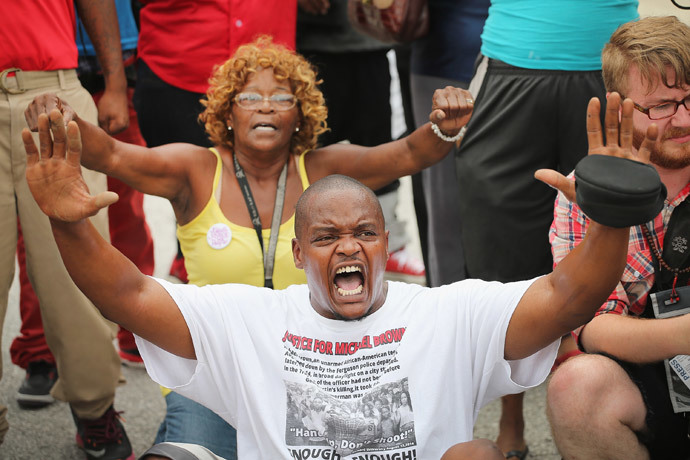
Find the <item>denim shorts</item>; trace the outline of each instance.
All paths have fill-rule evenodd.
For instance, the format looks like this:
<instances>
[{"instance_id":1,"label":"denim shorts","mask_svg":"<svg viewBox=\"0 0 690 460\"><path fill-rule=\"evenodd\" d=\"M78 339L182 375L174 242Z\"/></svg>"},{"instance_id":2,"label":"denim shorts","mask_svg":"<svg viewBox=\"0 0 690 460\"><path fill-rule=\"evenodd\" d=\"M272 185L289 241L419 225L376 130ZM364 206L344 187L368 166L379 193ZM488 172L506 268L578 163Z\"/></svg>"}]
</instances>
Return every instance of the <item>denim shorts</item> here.
<instances>
[{"instance_id":1,"label":"denim shorts","mask_svg":"<svg viewBox=\"0 0 690 460\"><path fill-rule=\"evenodd\" d=\"M161 424L154 443L173 442L190 443L205 447L227 460L236 460L237 439L235 429L212 411L201 405L172 391L166 395L166 411L165 418Z\"/></svg>"},{"instance_id":2,"label":"denim shorts","mask_svg":"<svg viewBox=\"0 0 690 460\"><path fill-rule=\"evenodd\" d=\"M666 373L663 362L642 365L615 360L627 373L640 390L647 409L646 421L647 431L643 433L637 433L639 439L649 450L651 460L690 460L690 438L689 431L690 413L675 413L672 406L667 383Z\"/></svg>"}]
</instances>

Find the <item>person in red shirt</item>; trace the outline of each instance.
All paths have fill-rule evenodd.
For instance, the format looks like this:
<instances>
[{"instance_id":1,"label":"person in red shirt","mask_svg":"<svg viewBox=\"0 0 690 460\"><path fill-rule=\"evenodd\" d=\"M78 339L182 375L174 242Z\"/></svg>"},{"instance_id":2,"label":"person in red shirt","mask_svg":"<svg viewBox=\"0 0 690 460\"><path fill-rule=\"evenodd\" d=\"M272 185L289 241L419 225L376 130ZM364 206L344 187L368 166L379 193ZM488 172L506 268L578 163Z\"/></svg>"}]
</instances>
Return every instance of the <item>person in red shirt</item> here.
<instances>
[{"instance_id":1,"label":"person in red shirt","mask_svg":"<svg viewBox=\"0 0 690 460\"><path fill-rule=\"evenodd\" d=\"M44 407L55 401L50 392L57 376L54 358L46 342L38 299L31 286L26 270L26 256L20 227L17 253L20 287L20 309L21 321L20 334L14 338L9 349L13 364L27 370L28 376L20 387L16 398L20 407L35 409ZM108 189L117 193L120 198L118 203L108 208L108 219L111 242L134 262L143 273L152 275L154 268L153 240L146 222L143 207L143 194L108 176ZM110 133L119 140L139 145L146 145L139 130L135 112L131 103L134 87L135 71L134 66L138 33L130 0L115 0L127 83L127 97L129 116L129 127L118 133ZM82 22L78 20L77 33L77 44L79 51L79 67L77 71L82 86L92 94L97 105L104 94L105 82L93 45ZM119 353L123 364L143 368L143 363L138 353L134 339L130 332L120 328L118 332Z\"/></svg>"}]
</instances>

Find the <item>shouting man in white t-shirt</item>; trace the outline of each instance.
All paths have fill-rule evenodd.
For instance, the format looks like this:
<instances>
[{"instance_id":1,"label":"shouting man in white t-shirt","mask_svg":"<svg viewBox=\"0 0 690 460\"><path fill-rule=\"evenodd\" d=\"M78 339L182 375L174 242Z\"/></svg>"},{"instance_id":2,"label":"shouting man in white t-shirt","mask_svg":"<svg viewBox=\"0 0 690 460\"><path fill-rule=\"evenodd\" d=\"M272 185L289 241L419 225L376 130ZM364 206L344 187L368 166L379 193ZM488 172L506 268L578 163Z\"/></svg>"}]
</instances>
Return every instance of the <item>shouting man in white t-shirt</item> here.
<instances>
[{"instance_id":1,"label":"shouting man in white t-shirt","mask_svg":"<svg viewBox=\"0 0 690 460\"><path fill-rule=\"evenodd\" d=\"M300 198L295 213L294 259L297 267L305 270L308 282L279 291L242 285L181 286L142 275L133 264L101 238L86 218L117 199L107 192L92 198L83 182L79 168L80 136L76 122L66 126L58 110L39 118L40 153L27 130L24 134L28 181L38 205L48 215L65 264L75 282L107 318L134 332L151 379L208 407L237 428L240 459L372 459L505 458L493 442L473 439L473 424L481 407L495 398L540 384L548 374L561 336L589 320L619 281L626 259L629 228L615 228L592 222L582 243L547 276L509 284L468 280L433 289L383 280L387 255L387 234L381 209L374 194L360 183L344 176L330 176L314 183ZM606 118L608 144L603 144L598 101L591 102L588 114L590 153L648 160L648 151L656 136L652 126L636 157L632 152L632 102L622 103L622 122L618 121L620 97L610 97ZM406 420L384 431L359 416L370 401L405 392L404 401L392 397L390 412L406 404ZM298 402L320 398L327 412L322 425L305 424ZM539 171L537 177L575 199L575 185L553 171ZM195 446L163 444L150 449L143 458L176 458L175 452L195 452ZM217 458L203 451L198 458Z\"/></svg>"}]
</instances>

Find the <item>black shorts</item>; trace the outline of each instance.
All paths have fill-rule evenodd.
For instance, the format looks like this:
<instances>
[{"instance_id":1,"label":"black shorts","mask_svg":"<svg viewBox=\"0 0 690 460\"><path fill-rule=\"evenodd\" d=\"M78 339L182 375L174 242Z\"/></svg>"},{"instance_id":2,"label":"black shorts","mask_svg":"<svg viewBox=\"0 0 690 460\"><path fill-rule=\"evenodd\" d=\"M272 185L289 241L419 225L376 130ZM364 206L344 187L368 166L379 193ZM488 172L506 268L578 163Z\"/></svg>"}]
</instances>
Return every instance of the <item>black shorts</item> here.
<instances>
[{"instance_id":1,"label":"black shorts","mask_svg":"<svg viewBox=\"0 0 690 460\"><path fill-rule=\"evenodd\" d=\"M672 406L663 362L643 365L624 362L614 359L626 372L640 390L647 409L646 422L649 431L645 433L638 433L638 439L649 449L651 460L690 460L690 442L689 431L690 413L675 413Z\"/></svg>"},{"instance_id":2,"label":"black shorts","mask_svg":"<svg viewBox=\"0 0 690 460\"><path fill-rule=\"evenodd\" d=\"M603 100L605 91L600 71L571 71L523 69L490 58L486 63L486 73L480 72L481 63L469 88L479 86L473 113L456 157L459 207L462 240L468 277L506 282L527 279L550 272L553 263L548 233L553 218L555 191L534 178L535 171L542 168L555 169L567 175L587 153L586 108L591 97L596 96Z\"/></svg>"}]
</instances>

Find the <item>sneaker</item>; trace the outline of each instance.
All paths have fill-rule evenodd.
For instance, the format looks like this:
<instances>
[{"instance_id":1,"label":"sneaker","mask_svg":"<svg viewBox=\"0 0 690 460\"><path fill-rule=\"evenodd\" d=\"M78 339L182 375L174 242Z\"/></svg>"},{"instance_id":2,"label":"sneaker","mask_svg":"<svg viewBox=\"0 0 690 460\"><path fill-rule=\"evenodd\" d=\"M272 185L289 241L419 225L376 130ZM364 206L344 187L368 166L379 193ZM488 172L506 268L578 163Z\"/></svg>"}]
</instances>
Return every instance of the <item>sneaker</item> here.
<instances>
[{"instance_id":1,"label":"sneaker","mask_svg":"<svg viewBox=\"0 0 690 460\"><path fill-rule=\"evenodd\" d=\"M128 367L137 368L145 368L145 366L138 349L134 348L135 349L120 349L119 354L122 364Z\"/></svg>"},{"instance_id":2,"label":"sneaker","mask_svg":"<svg viewBox=\"0 0 690 460\"><path fill-rule=\"evenodd\" d=\"M424 265L422 261L413 257L404 247L391 253L387 262L385 274L385 279L396 281L402 281L424 285L426 284L426 275Z\"/></svg>"},{"instance_id":3,"label":"sneaker","mask_svg":"<svg viewBox=\"0 0 690 460\"><path fill-rule=\"evenodd\" d=\"M77 429L76 440L77 446L85 452L87 460L133 460L135 459L130 442L121 422L120 412L115 411L111 405L106 412L99 418L94 420L78 419L73 411L72 413Z\"/></svg>"},{"instance_id":4,"label":"sneaker","mask_svg":"<svg viewBox=\"0 0 690 460\"><path fill-rule=\"evenodd\" d=\"M181 256L176 256L171 265L169 273L170 276L177 279L184 284L188 283L188 276L184 262L184 258Z\"/></svg>"},{"instance_id":5,"label":"sneaker","mask_svg":"<svg viewBox=\"0 0 690 460\"><path fill-rule=\"evenodd\" d=\"M50 392L57 379L57 370L55 364L41 360L29 363L27 369L25 378L20 387L17 393L17 401L20 407L26 409L35 409L44 407L51 404L55 401Z\"/></svg>"}]
</instances>

